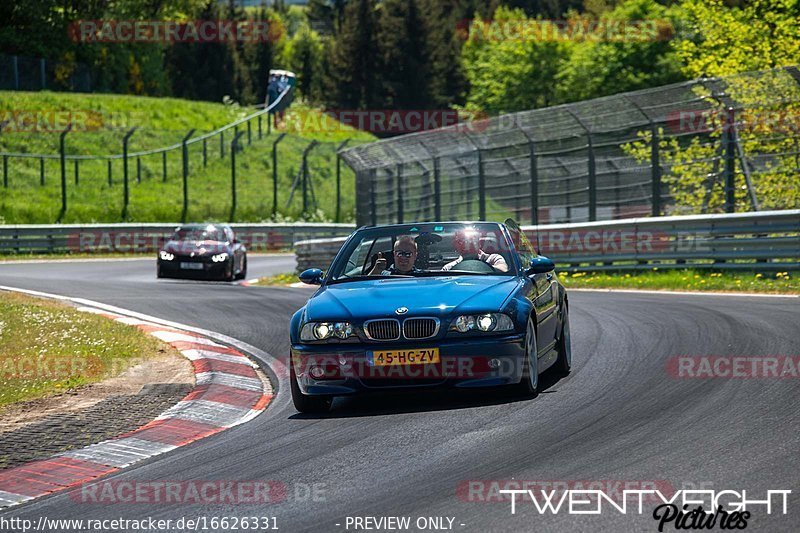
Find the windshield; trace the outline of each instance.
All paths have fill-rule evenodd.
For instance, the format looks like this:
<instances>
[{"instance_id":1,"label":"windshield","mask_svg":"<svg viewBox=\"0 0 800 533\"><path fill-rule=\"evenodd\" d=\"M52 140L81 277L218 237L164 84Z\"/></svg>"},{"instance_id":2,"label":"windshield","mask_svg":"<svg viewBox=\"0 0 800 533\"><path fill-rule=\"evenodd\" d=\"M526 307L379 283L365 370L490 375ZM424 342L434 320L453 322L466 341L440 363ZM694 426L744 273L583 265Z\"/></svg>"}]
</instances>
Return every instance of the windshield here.
<instances>
[{"instance_id":1,"label":"windshield","mask_svg":"<svg viewBox=\"0 0 800 533\"><path fill-rule=\"evenodd\" d=\"M212 226L207 226L205 227L186 227L178 228L171 238L171 240L180 241L207 241L226 242L226 237L223 229Z\"/></svg>"},{"instance_id":2,"label":"windshield","mask_svg":"<svg viewBox=\"0 0 800 533\"><path fill-rule=\"evenodd\" d=\"M348 243L343 253L333 265L327 277L329 281L340 281L382 276L387 277L417 276L478 275L506 276L515 274L515 263L512 250L509 245L500 225L491 223L466 224L462 223L424 224L362 229Z\"/></svg>"}]
</instances>

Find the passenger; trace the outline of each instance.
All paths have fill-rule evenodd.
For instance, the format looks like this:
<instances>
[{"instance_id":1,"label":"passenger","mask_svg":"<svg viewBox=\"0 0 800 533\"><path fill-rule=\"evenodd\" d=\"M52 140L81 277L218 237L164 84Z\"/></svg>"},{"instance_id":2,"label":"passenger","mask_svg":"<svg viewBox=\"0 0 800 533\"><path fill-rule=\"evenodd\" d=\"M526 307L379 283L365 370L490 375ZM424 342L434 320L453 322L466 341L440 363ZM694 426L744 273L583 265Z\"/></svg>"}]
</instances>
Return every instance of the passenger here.
<instances>
[{"instance_id":1,"label":"passenger","mask_svg":"<svg viewBox=\"0 0 800 533\"><path fill-rule=\"evenodd\" d=\"M418 248L414 237L409 235L405 235L397 238L395 242L393 251L394 257L394 263L392 267L387 268L387 260L379 251L377 261L368 275L410 275L421 271L414 266L418 255Z\"/></svg>"},{"instance_id":2,"label":"passenger","mask_svg":"<svg viewBox=\"0 0 800 533\"><path fill-rule=\"evenodd\" d=\"M457 231L454 237L454 247L459 254L459 258L445 265L441 270L446 271L454 269L458 264L465 260L479 260L486 263L499 272L508 272L509 269L505 258L497 252L499 248L495 237L490 235L485 236L482 240L478 231L467 229Z\"/></svg>"}]
</instances>

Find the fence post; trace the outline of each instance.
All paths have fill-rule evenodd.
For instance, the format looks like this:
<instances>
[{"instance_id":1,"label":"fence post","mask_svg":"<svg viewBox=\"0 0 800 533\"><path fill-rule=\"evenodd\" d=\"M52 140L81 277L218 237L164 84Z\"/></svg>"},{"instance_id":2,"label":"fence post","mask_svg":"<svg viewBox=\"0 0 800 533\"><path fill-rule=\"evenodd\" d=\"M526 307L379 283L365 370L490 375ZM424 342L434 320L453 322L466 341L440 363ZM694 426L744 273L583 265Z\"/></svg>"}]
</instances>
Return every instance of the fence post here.
<instances>
[{"instance_id":1,"label":"fence post","mask_svg":"<svg viewBox=\"0 0 800 533\"><path fill-rule=\"evenodd\" d=\"M74 163L74 177L75 185L78 186L79 182L79 160L75 158Z\"/></svg>"},{"instance_id":2,"label":"fence post","mask_svg":"<svg viewBox=\"0 0 800 533\"><path fill-rule=\"evenodd\" d=\"M397 175L397 223L401 224L404 223L404 201L402 187L402 180L403 164L398 162L396 169Z\"/></svg>"},{"instance_id":3,"label":"fence post","mask_svg":"<svg viewBox=\"0 0 800 533\"><path fill-rule=\"evenodd\" d=\"M43 186L45 185L45 162L44 157L40 158L40 185Z\"/></svg>"},{"instance_id":4,"label":"fence post","mask_svg":"<svg viewBox=\"0 0 800 533\"><path fill-rule=\"evenodd\" d=\"M188 160L188 148L187 143L189 139L194 133L196 129L191 129L182 140L182 176L183 198L183 202L181 220L185 224L188 213L188 175L189 171Z\"/></svg>"},{"instance_id":5,"label":"fence post","mask_svg":"<svg viewBox=\"0 0 800 533\"><path fill-rule=\"evenodd\" d=\"M220 158L224 160L224 131L220 131Z\"/></svg>"},{"instance_id":6,"label":"fence post","mask_svg":"<svg viewBox=\"0 0 800 533\"><path fill-rule=\"evenodd\" d=\"M258 140L262 139L262 115L257 116L257 122Z\"/></svg>"},{"instance_id":7,"label":"fence post","mask_svg":"<svg viewBox=\"0 0 800 533\"><path fill-rule=\"evenodd\" d=\"M41 88L42 90L46 90L46 65L45 60L44 58L40 58L40 72Z\"/></svg>"},{"instance_id":8,"label":"fence post","mask_svg":"<svg viewBox=\"0 0 800 533\"><path fill-rule=\"evenodd\" d=\"M162 181L165 182L167 181L167 152L166 150L162 152Z\"/></svg>"},{"instance_id":9,"label":"fence post","mask_svg":"<svg viewBox=\"0 0 800 533\"><path fill-rule=\"evenodd\" d=\"M237 132L234 137L231 143L231 189L232 199L231 210L229 219L230 223L234 221L235 213L237 204L236 183L236 153L238 150L238 142L240 138L245 132Z\"/></svg>"},{"instance_id":10,"label":"fence post","mask_svg":"<svg viewBox=\"0 0 800 533\"><path fill-rule=\"evenodd\" d=\"M273 203L272 216L274 220L277 216L278 188L278 169L277 146L287 134L282 132L273 143L272 148L272 159L273 181Z\"/></svg>"},{"instance_id":11,"label":"fence post","mask_svg":"<svg viewBox=\"0 0 800 533\"><path fill-rule=\"evenodd\" d=\"M130 130L129 130L123 138L123 202L122 219L123 221L127 220L129 199L129 184L128 161L128 143L130 138L138 128L134 127Z\"/></svg>"},{"instance_id":12,"label":"fence post","mask_svg":"<svg viewBox=\"0 0 800 533\"><path fill-rule=\"evenodd\" d=\"M67 210L66 174L65 140L66 135L69 133L73 126L70 122L65 129L61 133L59 139L59 149L61 173L61 210L56 222L59 224Z\"/></svg>"},{"instance_id":13,"label":"fence post","mask_svg":"<svg viewBox=\"0 0 800 533\"><path fill-rule=\"evenodd\" d=\"M137 176L137 183L141 183L141 156L137 156L136 160Z\"/></svg>"},{"instance_id":14,"label":"fence post","mask_svg":"<svg viewBox=\"0 0 800 533\"><path fill-rule=\"evenodd\" d=\"M4 188L8 188L8 155L3 155L3 180ZM0 123L0 135L4 127L8 124L10 120L6 120L1 122Z\"/></svg>"},{"instance_id":15,"label":"fence post","mask_svg":"<svg viewBox=\"0 0 800 533\"><path fill-rule=\"evenodd\" d=\"M736 151L734 131L735 126L734 122L735 118L734 108L728 106L726 119L723 132L724 150L724 168L723 172L725 177L725 209L727 213L735 213L735 165Z\"/></svg>"},{"instance_id":16,"label":"fence post","mask_svg":"<svg viewBox=\"0 0 800 533\"><path fill-rule=\"evenodd\" d=\"M441 194L440 171L440 161L439 157L434 157L433 161L434 165L434 214L437 221L441 220Z\"/></svg>"},{"instance_id":17,"label":"fence post","mask_svg":"<svg viewBox=\"0 0 800 533\"><path fill-rule=\"evenodd\" d=\"M14 55L12 58L12 65L14 82L14 86L15 90L19 90L20 81L19 76L18 56Z\"/></svg>"},{"instance_id":18,"label":"fence post","mask_svg":"<svg viewBox=\"0 0 800 533\"><path fill-rule=\"evenodd\" d=\"M252 145L252 131L251 122L249 119L247 122L247 129L248 145Z\"/></svg>"},{"instance_id":19,"label":"fence post","mask_svg":"<svg viewBox=\"0 0 800 533\"><path fill-rule=\"evenodd\" d=\"M348 144L351 139L348 138L339 145L336 150L337 154L336 171L336 207L335 222L340 223L341 197L341 155L338 153Z\"/></svg>"},{"instance_id":20,"label":"fence post","mask_svg":"<svg viewBox=\"0 0 800 533\"><path fill-rule=\"evenodd\" d=\"M661 216L661 180L660 151L659 147L660 139L658 129L654 122L651 119L651 157L652 179L652 216L656 217Z\"/></svg>"},{"instance_id":21,"label":"fence post","mask_svg":"<svg viewBox=\"0 0 800 533\"><path fill-rule=\"evenodd\" d=\"M520 129L521 133L524 135L528 142L529 154L530 195L531 219L531 225L538 225L539 194L538 187L538 161L535 149L535 143L533 138L525 131Z\"/></svg>"},{"instance_id":22,"label":"fence post","mask_svg":"<svg viewBox=\"0 0 800 533\"><path fill-rule=\"evenodd\" d=\"M207 165L207 138L204 138L203 141L202 150L203 162L203 166L206 167Z\"/></svg>"},{"instance_id":23,"label":"fence post","mask_svg":"<svg viewBox=\"0 0 800 533\"><path fill-rule=\"evenodd\" d=\"M371 215L371 225L377 225L376 196L375 186L376 178L376 171L373 167L370 172L370 203L371 207L370 211Z\"/></svg>"},{"instance_id":24,"label":"fence post","mask_svg":"<svg viewBox=\"0 0 800 533\"><path fill-rule=\"evenodd\" d=\"M302 185L303 215L307 214L308 200L308 168L307 159L311 150L319 144L317 140L313 140L306 148L303 153L302 160Z\"/></svg>"},{"instance_id":25,"label":"fence post","mask_svg":"<svg viewBox=\"0 0 800 533\"><path fill-rule=\"evenodd\" d=\"M587 166L589 185L589 221L596 221L597 194L596 171L596 166L594 150L591 130L585 122L575 113L568 108L567 111L578 123L585 132L587 139Z\"/></svg>"},{"instance_id":26,"label":"fence post","mask_svg":"<svg viewBox=\"0 0 800 533\"><path fill-rule=\"evenodd\" d=\"M107 163L107 175L108 183L109 187L113 186L112 177L112 160L108 158Z\"/></svg>"}]
</instances>

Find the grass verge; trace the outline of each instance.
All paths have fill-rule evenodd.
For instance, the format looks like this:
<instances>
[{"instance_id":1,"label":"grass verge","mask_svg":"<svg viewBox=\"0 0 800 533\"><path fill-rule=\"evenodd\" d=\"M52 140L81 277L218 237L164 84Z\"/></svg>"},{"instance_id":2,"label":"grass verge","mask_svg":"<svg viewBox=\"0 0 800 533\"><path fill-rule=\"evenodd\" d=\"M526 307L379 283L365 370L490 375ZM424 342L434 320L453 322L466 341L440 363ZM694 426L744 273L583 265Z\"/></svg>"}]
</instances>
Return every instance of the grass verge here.
<instances>
[{"instance_id":1,"label":"grass verge","mask_svg":"<svg viewBox=\"0 0 800 533\"><path fill-rule=\"evenodd\" d=\"M800 276L787 272L782 272L765 274L752 272L713 272L702 270L660 270L656 268L648 271L629 273L609 273L597 272L561 273L559 278L567 288L606 288L687 291L732 292L740 292L790 294L800 294Z\"/></svg>"},{"instance_id":2,"label":"grass verge","mask_svg":"<svg viewBox=\"0 0 800 533\"><path fill-rule=\"evenodd\" d=\"M604 288L688 291L773 293L778 294L800 294L800 277L787 272L780 272L771 274L714 272L693 270L661 271L656 268L655 270L633 273L574 273L560 272L559 278L566 288ZM276 275L262 278L250 285L275 286L285 286L299 281L295 273L283 273Z\"/></svg>"},{"instance_id":3,"label":"grass verge","mask_svg":"<svg viewBox=\"0 0 800 533\"><path fill-rule=\"evenodd\" d=\"M164 353L168 349L156 339L133 327L119 323L102 316L78 311L64 303L0 291L0 407L15 402L47 396L115 376L146 359Z\"/></svg>"},{"instance_id":4,"label":"grass verge","mask_svg":"<svg viewBox=\"0 0 800 533\"><path fill-rule=\"evenodd\" d=\"M259 278L258 281L250 283L251 286L287 286L291 284L299 282L297 274L293 272L282 273L271 276Z\"/></svg>"},{"instance_id":5,"label":"grass verge","mask_svg":"<svg viewBox=\"0 0 800 533\"><path fill-rule=\"evenodd\" d=\"M336 163L336 147L347 138L352 145L375 140L373 135L339 124L327 124L325 114L296 102L290 110L305 121L289 120L282 129L266 136L266 117L262 122L263 137L259 138L257 122L252 120L249 136L246 125L240 126L240 150L237 154L237 207L232 215L230 143L234 132L226 132L222 146L219 137L209 138L204 155L202 142L187 146L189 204L187 220L256 222L272 218L272 146L280 133L288 133L278 146L278 218L295 219L302 214L302 191L297 180L302 166L302 153L312 140L322 143L309 152L308 164L311 183L308 192L308 209L313 220L331 220L335 217ZM0 91L0 121L9 116L14 122L0 134L0 152L58 155L59 133L71 119L79 125L65 137L66 154L90 156L122 153L122 138L132 125L140 127L130 139L130 153L178 144L191 128L195 137L242 118L254 110L227 105L176 99L114 95ZM8 157L8 186L0 197L0 224L52 223L58 218L61 204L61 167L58 159ZM128 220L132 222L171 222L182 218L182 155L180 149L171 152L128 159L130 198ZM110 170L105 160L87 160L78 163L78 179L74 160L66 165L68 208L62 223L121 222L123 198L123 161L112 160ZM346 164L342 164L342 216L345 222L354 218L355 176ZM35 128L23 120L35 120ZM40 172L43 164L44 184Z\"/></svg>"}]
</instances>

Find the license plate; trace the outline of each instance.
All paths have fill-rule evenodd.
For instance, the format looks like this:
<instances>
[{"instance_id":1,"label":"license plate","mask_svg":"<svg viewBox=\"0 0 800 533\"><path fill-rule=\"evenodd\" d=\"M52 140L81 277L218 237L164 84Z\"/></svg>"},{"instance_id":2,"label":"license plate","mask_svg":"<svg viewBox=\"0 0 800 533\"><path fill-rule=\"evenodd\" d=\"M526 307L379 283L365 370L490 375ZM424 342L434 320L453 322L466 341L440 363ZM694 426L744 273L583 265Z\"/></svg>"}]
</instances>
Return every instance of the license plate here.
<instances>
[{"instance_id":1,"label":"license plate","mask_svg":"<svg viewBox=\"0 0 800 533\"><path fill-rule=\"evenodd\" d=\"M372 364L376 366L405 365L416 364L435 364L440 362L439 348L428 348L426 349L388 350L384 351L374 351L370 352Z\"/></svg>"},{"instance_id":2,"label":"license plate","mask_svg":"<svg viewBox=\"0 0 800 533\"><path fill-rule=\"evenodd\" d=\"M197 270L202 270L203 268L203 264L201 263L187 262L181 262L180 264L180 268L184 269Z\"/></svg>"}]
</instances>

